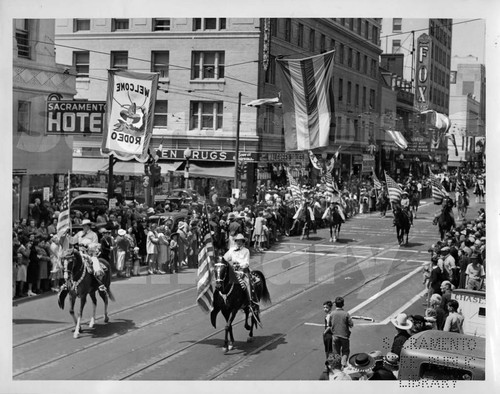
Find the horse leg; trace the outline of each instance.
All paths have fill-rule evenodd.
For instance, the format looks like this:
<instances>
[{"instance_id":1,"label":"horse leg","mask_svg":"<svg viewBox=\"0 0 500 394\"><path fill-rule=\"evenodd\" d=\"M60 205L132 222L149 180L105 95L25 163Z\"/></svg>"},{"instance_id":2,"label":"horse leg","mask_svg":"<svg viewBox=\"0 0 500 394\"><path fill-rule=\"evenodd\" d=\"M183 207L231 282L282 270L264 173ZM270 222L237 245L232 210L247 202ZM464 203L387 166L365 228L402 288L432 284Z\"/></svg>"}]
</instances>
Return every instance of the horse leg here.
<instances>
[{"instance_id":1,"label":"horse leg","mask_svg":"<svg viewBox=\"0 0 500 394\"><path fill-rule=\"evenodd\" d=\"M328 241L333 242L333 238L334 228L333 224L330 221L329 225L330 235L330 240Z\"/></svg>"},{"instance_id":2,"label":"horse leg","mask_svg":"<svg viewBox=\"0 0 500 394\"><path fill-rule=\"evenodd\" d=\"M77 317L77 321L74 334L74 338L76 339L78 338L81 326L81 321L83 313L83 310L86 303L86 295L82 295L80 298L80 307L79 312Z\"/></svg>"},{"instance_id":3,"label":"horse leg","mask_svg":"<svg viewBox=\"0 0 500 394\"><path fill-rule=\"evenodd\" d=\"M238 309L236 309L230 314L230 318L227 323L229 338L229 343L227 348L228 350L232 350L234 347L234 343L233 328L232 324L236 315L238 311Z\"/></svg>"},{"instance_id":4,"label":"horse leg","mask_svg":"<svg viewBox=\"0 0 500 394\"><path fill-rule=\"evenodd\" d=\"M108 297L105 291L99 291L99 294L102 299L104 303L104 321L105 323L109 322L108 309Z\"/></svg>"},{"instance_id":5,"label":"horse leg","mask_svg":"<svg viewBox=\"0 0 500 394\"><path fill-rule=\"evenodd\" d=\"M75 316L74 307L76 299L76 295L72 293L70 295L70 308L69 312L73 319L76 328L77 322L77 320Z\"/></svg>"},{"instance_id":6,"label":"horse leg","mask_svg":"<svg viewBox=\"0 0 500 394\"><path fill-rule=\"evenodd\" d=\"M97 301L95 294L96 293L90 292L92 293L89 293L92 303L92 306L93 310L91 319L89 323L89 328L93 328L94 326L96 317Z\"/></svg>"}]
</instances>

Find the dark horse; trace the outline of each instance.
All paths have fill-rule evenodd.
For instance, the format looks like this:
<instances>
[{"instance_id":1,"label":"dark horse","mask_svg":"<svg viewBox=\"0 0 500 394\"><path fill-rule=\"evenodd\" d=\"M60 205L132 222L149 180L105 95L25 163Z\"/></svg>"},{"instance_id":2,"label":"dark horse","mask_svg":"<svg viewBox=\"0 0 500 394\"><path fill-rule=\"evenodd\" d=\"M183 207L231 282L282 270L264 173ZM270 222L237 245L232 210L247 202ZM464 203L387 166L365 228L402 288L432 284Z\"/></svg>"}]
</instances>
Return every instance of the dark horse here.
<instances>
[{"instance_id":1,"label":"dark horse","mask_svg":"<svg viewBox=\"0 0 500 394\"><path fill-rule=\"evenodd\" d=\"M409 198L409 208L412 212L414 218L417 218L417 212L419 207L420 201L421 196L419 191L415 188L411 190Z\"/></svg>"},{"instance_id":2,"label":"dark horse","mask_svg":"<svg viewBox=\"0 0 500 394\"><path fill-rule=\"evenodd\" d=\"M63 257L64 277L66 281L65 285L59 294L58 301L60 309L64 309L64 299L69 292L70 298L70 312L75 323L74 338L78 338L81 325L81 320L86 302L87 295L90 295L93 305L93 314L89 324L90 328L94 327L97 303L96 290L104 301L104 322L108 322L109 318L107 312L108 298L114 301L113 295L110 290L111 276L110 264L102 258L98 260L104 268L105 275L100 282L89 270L91 263L90 258L84 257L88 261L85 263L81 253L75 249L71 254ZM77 296L80 300L80 307L76 318L74 308Z\"/></svg>"},{"instance_id":3,"label":"dark horse","mask_svg":"<svg viewBox=\"0 0 500 394\"><path fill-rule=\"evenodd\" d=\"M336 242L339 236L342 223L344 223L344 220L339 212L339 208L340 209L338 205L334 205L329 207L325 213L324 218L328 224L330 233L330 242Z\"/></svg>"},{"instance_id":4,"label":"dark horse","mask_svg":"<svg viewBox=\"0 0 500 394\"><path fill-rule=\"evenodd\" d=\"M404 237L406 234L406 240L405 245L408 245L408 239L409 233L411 226L410 220L408 216L402 209L399 205L396 205L393 210L394 216L394 220L397 232L397 238L400 246L404 241Z\"/></svg>"},{"instance_id":5,"label":"dark horse","mask_svg":"<svg viewBox=\"0 0 500 394\"><path fill-rule=\"evenodd\" d=\"M446 233L456 226L455 221L452 210L454 204L451 199L447 198L443 202L441 213L434 219L433 224L435 225L437 224L439 229L441 240L443 241Z\"/></svg>"},{"instance_id":6,"label":"dark horse","mask_svg":"<svg viewBox=\"0 0 500 394\"><path fill-rule=\"evenodd\" d=\"M221 312L226 320L224 345L223 351L232 350L234 346L234 339L233 335L232 324L239 310L243 310L245 314L245 327L249 332L248 342L252 341L254 325L260 324L259 309L258 305L254 305L251 311L248 305L248 298L246 290L242 288L231 265L221 257L215 265L214 273L216 284L216 289L214 293L213 309L211 313L211 322L215 329L217 313ZM253 286L255 297L258 302L270 303L270 295L267 288L265 277L261 271L256 270L251 272ZM247 322L250 316L250 324ZM228 344L228 337L230 341Z\"/></svg>"}]
</instances>

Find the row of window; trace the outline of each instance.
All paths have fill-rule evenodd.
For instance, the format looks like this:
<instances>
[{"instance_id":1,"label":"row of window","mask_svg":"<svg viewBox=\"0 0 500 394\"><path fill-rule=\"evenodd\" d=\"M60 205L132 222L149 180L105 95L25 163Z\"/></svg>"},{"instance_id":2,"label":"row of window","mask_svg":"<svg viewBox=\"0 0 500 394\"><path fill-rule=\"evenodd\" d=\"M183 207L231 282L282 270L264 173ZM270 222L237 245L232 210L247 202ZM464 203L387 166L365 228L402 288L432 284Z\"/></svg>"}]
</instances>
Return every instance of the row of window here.
<instances>
[{"instance_id":1,"label":"row of window","mask_svg":"<svg viewBox=\"0 0 500 394\"><path fill-rule=\"evenodd\" d=\"M193 18L192 22L193 22L192 26L193 31L206 30L226 30L226 18ZM171 18L154 18L152 21L152 31L170 31L171 27ZM111 31L126 31L130 29L130 19L119 19L111 19ZM74 19L73 24L73 28L74 32L85 31L90 31L91 27L91 19Z\"/></svg>"},{"instance_id":2,"label":"row of window","mask_svg":"<svg viewBox=\"0 0 500 394\"><path fill-rule=\"evenodd\" d=\"M29 19L14 19L15 27L15 36L17 43L17 53L18 57L22 58L31 59L31 51L29 31Z\"/></svg>"},{"instance_id":3,"label":"row of window","mask_svg":"<svg viewBox=\"0 0 500 394\"><path fill-rule=\"evenodd\" d=\"M448 88L449 87L450 77L449 73L445 71L440 69L434 65L431 67L430 80L446 88Z\"/></svg>"},{"instance_id":4,"label":"row of window","mask_svg":"<svg viewBox=\"0 0 500 394\"><path fill-rule=\"evenodd\" d=\"M440 46L433 44L431 47L431 55L432 59L448 68L450 68L451 58L447 51L443 50Z\"/></svg>"},{"instance_id":5,"label":"row of window","mask_svg":"<svg viewBox=\"0 0 500 394\"><path fill-rule=\"evenodd\" d=\"M367 123L363 120L353 119L346 117L338 116L336 120L336 138L338 139L356 141L361 142L365 142L369 141L369 137L374 135L375 126L373 122L368 123L368 130L367 127ZM344 118L345 120L345 125L344 122Z\"/></svg>"},{"instance_id":6,"label":"row of window","mask_svg":"<svg viewBox=\"0 0 500 394\"><path fill-rule=\"evenodd\" d=\"M366 86L360 87L359 83L354 85L354 96L353 93L352 82L348 80L346 84L344 84L344 79L340 78L338 80L338 94L337 98L338 102L342 102L348 105L352 105L359 107L363 110L368 108L373 110L376 106L376 92L373 88L368 90Z\"/></svg>"},{"instance_id":7,"label":"row of window","mask_svg":"<svg viewBox=\"0 0 500 394\"><path fill-rule=\"evenodd\" d=\"M205 79L220 80L224 78L225 64L225 55L224 51L192 51L191 78L193 80ZM158 72L161 78L167 78L169 73L169 51L151 51L151 72ZM90 70L90 51L77 51L73 53L73 62L78 78L88 78ZM128 51L111 51L110 58L110 68L114 69L123 70L128 69Z\"/></svg>"}]
</instances>

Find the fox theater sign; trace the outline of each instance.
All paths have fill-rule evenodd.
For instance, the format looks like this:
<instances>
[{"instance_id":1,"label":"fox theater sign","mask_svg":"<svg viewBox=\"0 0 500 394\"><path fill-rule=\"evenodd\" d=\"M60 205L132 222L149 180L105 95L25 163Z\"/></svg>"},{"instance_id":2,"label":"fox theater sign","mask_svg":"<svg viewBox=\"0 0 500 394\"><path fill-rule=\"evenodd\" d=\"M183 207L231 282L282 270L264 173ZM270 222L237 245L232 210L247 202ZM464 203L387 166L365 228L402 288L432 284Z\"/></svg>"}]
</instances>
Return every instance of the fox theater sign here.
<instances>
[{"instance_id":1,"label":"fox theater sign","mask_svg":"<svg viewBox=\"0 0 500 394\"><path fill-rule=\"evenodd\" d=\"M417 57L417 75L416 82L415 103L417 108L421 111L428 109L429 101L429 93L430 73L429 69L431 52L430 51L430 38L427 34L423 34L418 38Z\"/></svg>"}]
</instances>

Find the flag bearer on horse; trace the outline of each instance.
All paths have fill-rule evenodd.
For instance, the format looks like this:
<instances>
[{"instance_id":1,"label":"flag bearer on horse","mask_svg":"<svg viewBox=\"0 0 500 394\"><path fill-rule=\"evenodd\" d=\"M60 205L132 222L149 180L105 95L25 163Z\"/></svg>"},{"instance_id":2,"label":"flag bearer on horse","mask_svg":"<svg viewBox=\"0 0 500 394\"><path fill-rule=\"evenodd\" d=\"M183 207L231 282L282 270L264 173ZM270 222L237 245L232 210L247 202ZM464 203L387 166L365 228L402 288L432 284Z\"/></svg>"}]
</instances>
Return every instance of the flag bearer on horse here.
<instances>
[{"instance_id":1,"label":"flag bearer on horse","mask_svg":"<svg viewBox=\"0 0 500 394\"><path fill-rule=\"evenodd\" d=\"M247 292L248 298L248 304L251 308L253 303L255 303L253 295L253 289L252 289L249 266L250 260L250 251L243 245L246 239L242 233L235 235L234 239L236 246L231 248L224 254L223 258L231 264L237 276L239 282L240 282Z\"/></svg>"}]
</instances>

